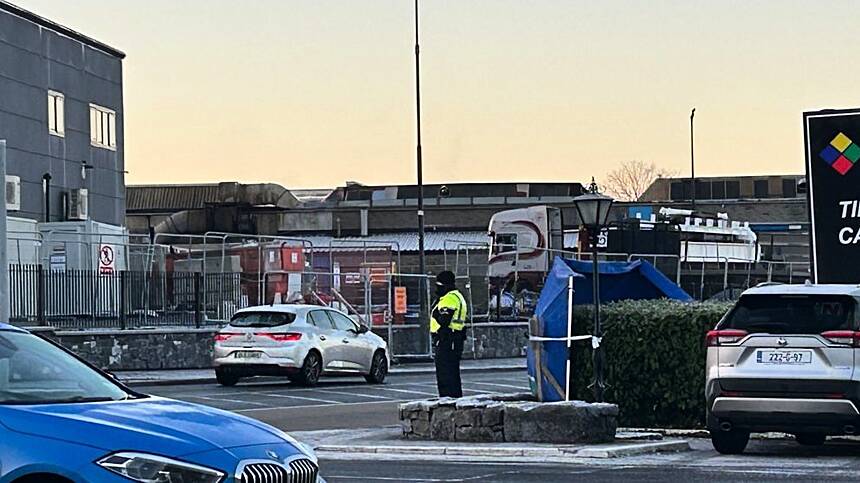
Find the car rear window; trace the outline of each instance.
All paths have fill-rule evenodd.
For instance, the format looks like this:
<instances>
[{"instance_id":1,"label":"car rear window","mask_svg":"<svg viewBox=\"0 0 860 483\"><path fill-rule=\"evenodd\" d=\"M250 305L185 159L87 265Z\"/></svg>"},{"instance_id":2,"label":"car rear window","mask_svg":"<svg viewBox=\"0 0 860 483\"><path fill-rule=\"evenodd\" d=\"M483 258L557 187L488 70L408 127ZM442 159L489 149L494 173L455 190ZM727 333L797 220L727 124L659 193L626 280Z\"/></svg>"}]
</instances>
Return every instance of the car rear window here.
<instances>
[{"instance_id":1,"label":"car rear window","mask_svg":"<svg viewBox=\"0 0 860 483\"><path fill-rule=\"evenodd\" d=\"M747 295L741 297L736 305L719 325L719 329L738 329L753 333L788 334L819 334L825 331L838 330L854 330L857 326L855 317L856 305L855 299L849 296L833 295Z\"/></svg>"},{"instance_id":2,"label":"car rear window","mask_svg":"<svg viewBox=\"0 0 860 483\"><path fill-rule=\"evenodd\" d=\"M249 327L262 328L279 326L292 323L296 319L296 314L283 312L242 312L234 315L230 323L233 327Z\"/></svg>"}]
</instances>

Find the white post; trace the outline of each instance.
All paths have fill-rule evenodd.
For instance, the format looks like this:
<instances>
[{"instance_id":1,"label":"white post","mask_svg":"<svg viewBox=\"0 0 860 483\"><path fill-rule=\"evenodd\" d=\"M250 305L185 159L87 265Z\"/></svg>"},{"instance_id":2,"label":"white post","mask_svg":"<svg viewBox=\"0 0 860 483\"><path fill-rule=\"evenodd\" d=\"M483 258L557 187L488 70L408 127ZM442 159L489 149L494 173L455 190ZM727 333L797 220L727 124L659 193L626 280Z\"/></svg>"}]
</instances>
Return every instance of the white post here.
<instances>
[{"instance_id":1,"label":"white post","mask_svg":"<svg viewBox=\"0 0 860 483\"><path fill-rule=\"evenodd\" d=\"M0 218L0 253L0 322L8 323L10 318L9 280L8 269L7 242L7 220L6 197L6 187L5 178L7 170L6 167L6 140L0 140L0 211L2 211Z\"/></svg>"},{"instance_id":2,"label":"white post","mask_svg":"<svg viewBox=\"0 0 860 483\"><path fill-rule=\"evenodd\" d=\"M574 290L574 277L570 275L568 282L568 316L567 347L568 351L566 363L565 397L565 401L570 401L570 381L571 367L570 352L572 341L573 306Z\"/></svg>"}]
</instances>

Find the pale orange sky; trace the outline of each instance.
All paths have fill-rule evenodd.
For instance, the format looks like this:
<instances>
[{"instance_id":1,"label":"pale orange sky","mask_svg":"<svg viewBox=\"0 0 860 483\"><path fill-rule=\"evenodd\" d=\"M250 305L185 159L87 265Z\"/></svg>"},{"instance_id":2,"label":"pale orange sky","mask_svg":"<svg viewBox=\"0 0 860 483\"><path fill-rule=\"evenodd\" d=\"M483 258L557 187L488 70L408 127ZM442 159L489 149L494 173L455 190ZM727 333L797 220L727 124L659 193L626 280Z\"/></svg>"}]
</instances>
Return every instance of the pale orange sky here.
<instances>
[{"instance_id":1,"label":"pale orange sky","mask_svg":"<svg viewBox=\"0 0 860 483\"><path fill-rule=\"evenodd\" d=\"M422 6L422 85L426 182L581 180L602 176L625 160L640 159L687 174L689 170L689 110L696 106L697 175L803 173L801 114L804 110L860 104L855 29L860 2L827 0L649 1L505 0L424 0ZM126 161L129 183L167 183L271 180L292 188L338 186L349 180L375 184L415 183L414 85L412 0L14 0L21 6L124 50Z\"/></svg>"}]
</instances>

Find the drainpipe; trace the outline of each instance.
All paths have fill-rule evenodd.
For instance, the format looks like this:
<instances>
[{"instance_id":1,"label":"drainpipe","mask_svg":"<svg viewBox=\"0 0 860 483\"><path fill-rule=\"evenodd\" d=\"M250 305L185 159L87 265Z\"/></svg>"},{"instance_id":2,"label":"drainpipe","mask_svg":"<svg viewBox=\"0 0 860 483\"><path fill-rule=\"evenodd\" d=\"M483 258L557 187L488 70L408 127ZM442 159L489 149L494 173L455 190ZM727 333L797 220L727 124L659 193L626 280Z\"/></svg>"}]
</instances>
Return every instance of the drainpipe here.
<instances>
[{"instance_id":1,"label":"drainpipe","mask_svg":"<svg viewBox=\"0 0 860 483\"><path fill-rule=\"evenodd\" d=\"M52 178L50 173L45 173L42 178L43 178L44 187L45 203L44 208L45 222L48 223L50 222L50 183Z\"/></svg>"}]
</instances>

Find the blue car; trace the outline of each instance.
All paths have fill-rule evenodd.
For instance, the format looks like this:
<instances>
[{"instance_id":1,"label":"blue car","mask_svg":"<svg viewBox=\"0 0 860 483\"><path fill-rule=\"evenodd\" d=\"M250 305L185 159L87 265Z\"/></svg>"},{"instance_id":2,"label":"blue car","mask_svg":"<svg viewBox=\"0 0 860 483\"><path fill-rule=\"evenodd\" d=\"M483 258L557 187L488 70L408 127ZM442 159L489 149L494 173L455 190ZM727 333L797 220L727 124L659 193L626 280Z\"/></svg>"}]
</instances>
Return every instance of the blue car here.
<instances>
[{"instance_id":1,"label":"blue car","mask_svg":"<svg viewBox=\"0 0 860 483\"><path fill-rule=\"evenodd\" d=\"M204 406L140 394L130 389L58 346L23 330L0 323L0 483L126 483L130 481L146 483L319 483L318 464L314 451L279 430L250 418Z\"/></svg>"}]
</instances>

